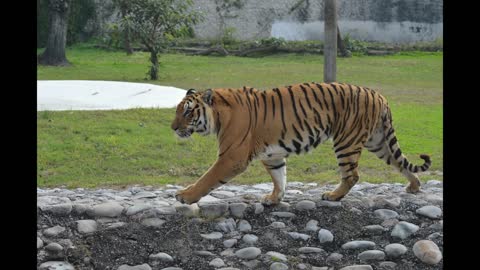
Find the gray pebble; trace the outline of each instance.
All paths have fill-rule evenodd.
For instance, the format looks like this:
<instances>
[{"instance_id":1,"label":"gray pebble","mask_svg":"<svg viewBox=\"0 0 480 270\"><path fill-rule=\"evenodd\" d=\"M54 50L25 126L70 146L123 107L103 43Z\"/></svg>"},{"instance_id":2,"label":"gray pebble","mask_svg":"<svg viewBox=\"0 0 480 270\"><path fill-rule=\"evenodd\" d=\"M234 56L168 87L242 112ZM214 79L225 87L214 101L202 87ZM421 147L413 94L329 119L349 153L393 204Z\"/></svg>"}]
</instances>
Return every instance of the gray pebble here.
<instances>
[{"instance_id":1,"label":"gray pebble","mask_svg":"<svg viewBox=\"0 0 480 270\"><path fill-rule=\"evenodd\" d=\"M201 234L201 238L202 237L205 239L212 240L221 239L223 236L224 235L220 232L211 232L213 233L205 234Z\"/></svg>"},{"instance_id":2,"label":"gray pebble","mask_svg":"<svg viewBox=\"0 0 480 270\"><path fill-rule=\"evenodd\" d=\"M395 262L387 261L383 261L385 262L380 262L379 265L380 269L385 270L392 270L396 268L397 264Z\"/></svg>"},{"instance_id":3,"label":"gray pebble","mask_svg":"<svg viewBox=\"0 0 480 270\"><path fill-rule=\"evenodd\" d=\"M149 256L149 260L154 261L171 262L175 261L174 260L170 255L166 253L161 252L156 254L152 254Z\"/></svg>"},{"instance_id":4,"label":"gray pebble","mask_svg":"<svg viewBox=\"0 0 480 270\"><path fill-rule=\"evenodd\" d=\"M432 187L436 187L440 188L443 187L443 183L442 181L434 180L429 180L429 182L428 180L424 186L425 188Z\"/></svg>"},{"instance_id":5,"label":"gray pebble","mask_svg":"<svg viewBox=\"0 0 480 270\"><path fill-rule=\"evenodd\" d=\"M308 235L296 232L288 232L288 235L294 239L300 239L305 241L309 239L311 237Z\"/></svg>"},{"instance_id":6,"label":"gray pebble","mask_svg":"<svg viewBox=\"0 0 480 270\"><path fill-rule=\"evenodd\" d=\"M172 206L158 206L160 207L155 207L154 210L157 214L162 215L172 215L177 213L176 209Z\"/></svg>"},{"instance_id":7,"label":"gray pebble","mask_svg":"<svg viewBox=\"0 0 480 270\"><path fill-rule=\"evenodd\" d=\"M341 270L373 270L373 268L369 265L353 265L351 266L347 266L340 269Z\"/></svg>"},{"instance_id":8,"label":"gray pebble","mask_svg":"<svg viewBox=\"0 0 480 270\"><path fill-rule=\"evenodd\" d=\"M43 248L43 242L38 236L37 239L37 249L41 248L42 246Z\"/></svg>"},{"instance_id":9,"label":"gray pebble","mask_svg":"<svg viewBox=\"0 0 480 270\"><path fill-rule=\"evenodd\" d=\"M136 214L149 209L153 207L152 206L147 204L137 204L128 208L126 212L126 215L129 216Z\"/></svg>"},{"instance_id":10,"label":"gray pebble","mask_svg":"<svg viewBox=\"0 0 480 270\"><path fill-rule=\"evenodd\" d=\"M236 256L242 259L254 259L259 255L261 254L261 250L259 248L253 247L248 247L239 250L235 252L235 256Z\"/></svg>"},{"instance_id":11,"label":"gray pebble","mask_svg":"<svg viewBox=\"0 0 480 270\"><path fill-rule=\"evenodd\" d=\"M428 227L434 230L443 230L443 220L440 220L440 221L433 224Z\"/></svg>"},{"instance_id":12,"label":"gray pebble","mask_svg":"<svg viewBox=\"0 0 480 270\"><path fill-rule=\"evenodd\" d=\"M311 210L316 208L316 206L314 202L309 200L302 200L296 204L296 209L300 211L304 211Z\"/></svg>"},{"instance_id":13,"label":"gray pebble","mask_svg":"<svg viewBox=\"0 0 480 270\"><path fill-rule=\"evenodd\" d=\"M224 266L225 266L225 265L224 261L220 258L216 258L212 260L209 263L209 265L214 267L217 268Z\"/></svg>"},{"instance_id":14,"label":"gray pebble","mask_svg":"<svg viewBox=\"0 0 480 270\"><path fill-rule=\"evenodd\" d=\"M310 231L315 232L319 229L318 225L318 221L314 220L311 220L307 222L305 229L306 231Z\"/></svg>"},{"instance_id":15,"label":"gray pebble","mask_svg":"<svg viewBox=\"0 0 480 270\"><path fill-rule=\"evenodd\" d=\"M133 199L150 198L155 198L158 196L154 193L146 191L143 191L141 192L136 193L133 197Z\"/></svg>"},{"instance_id":16,"label":"gray pebble","mask_svg":"<svg viewBox=\"0 0 480 270\"><path fill-rule=\"evenodd\" d=\"M229 233L227 232L232 232L236 230L236 223L234 219L232 218L227 218L229 219L225 219L217 223L215 228L224 232Z\"/></svg>"},{"instance_id":17,"label":"gray pebble","mask_svg":"<svg viewBox=\"0 0 480 270\"><path fill-rule=\"evenodd\" d=\"M392 238L393 237L396 237L402 239L402 240L407 238L416 232L420 228L417 225L403 221L397 223L391 233Z\"/></svg>"},{"instance_id":18,"label":"gray pebble","mask_svg":"<svg viewBox=\"0 0 480 270\"><path fill-rule=\"evenodd\" d=\"M233 251L233 249L229 248L227 248L227 249L221 252L220 255L224 257L230 257L235 255Z\"/></svg>"},{"instance_id":19,"label":"gray pebble","mask_svg":"<svg viewBox=\"0 0 480 270\"><path fill-rule=\"evenodd\" d=\"M443 234L439 232L434 232L436 233L433 233L427 236L427 239L433 241L438 241L442 239L443 239Z\"/></svg>"},{"instance_id":20,"label":"gray pebble","mask_svg":"<svg viewBox=\"0 0 480 270\"><path fill-rule=\"evenodd\" d=\"M221 199L225 199L230 198L236 195L235 194L235 193L229 191L221 190L216 190L218 191L213 191L209 194L212 196Z\"/></svg>"},{"instance_id":21,"label":"gray pebble","mask_svg":"<svg viewBox=\"0 0 480 270\"><path fill-rule=\"evenodd\" d=\"M381 227L382 226L386 228L390 228L396 225L399 221L396 219L389 219L384 221L381 223Z\"/></svg>"},{"instance_id":22,"label":"gray pebble","mask_svg":"<svg viewBox=\"0 0 480 270\"><path fill-rule=\"evenodd\" d=\"M334 208L337 207L341 207L342 205L343 204L339 201L331 201L321 200L316 203L317 207L330 207Z\"/></svg>"},{"instance_id":23,"label":"gray pebble","mask_svg":"<svg viewBox=\"0 0 480 270\"><path fill-rule=\"evenodd\" d=\"M43 231L43 234L48 237L56 237L61 234L65 232L65 227L59 226L58 225L47 229Z\"/></svg>"},{"instance_id":24,"label":"gray pebble","mask_svg":"<svg viewBox=\"0 0 480 270\"><path fill-rule=\"evenodd\" d=\"M143 220L142 220L141 224L150 227L154 227L158 228L162 227L162 226L166 221L159 218L147 218Z\"/></svg>"},{"instance_id":25,"label":"gray pebble","mask_svg":"<svg viewBox=\"0 0 480 270\"><path fill-rule=\"evenodd\" d=\"M199 209L198 204L187 205L187 204L176 203L174 206L176 211L180 214L186 217L194 217L199 215Z\"/></svg>"},{"instance_id":26,"label":"gray pebble","mask_svg":"<svg viewBox=\"0 0 480 270\"><path fill-rule=\"evenodd\" d=\"M320 253L324 252L324 250L320 248L312 247L301 247L298 249L299 253L307 254L310 253Z\"/></svg>"},{"instance_id":27,"label":"gray pebble","mask_svg":"<svg viewBox=\"0 0 480 270\"><path fill-rule=\"evenodd\" d=\"M281 222L272 222L271 225L274 229L275 228L279 229L284 228L286 227L285 223Z\"/></svg>"},{"instance_id":28,"label":"gray pebble","mask_svg":"<svg viewBox=\"0 0 480 270\"><path fill-rule=\"evenodd\" d=\"M256 243L258 239L258 237L254 235L250 234L246 234L242 237L242 241L249 245L252 245Z\"/></svg>"},{"instance_id":29,"label":"gray pebble","mask_svg":"<svg viewBox=\"0 0 480 270\"><path fill-rule=\"evenodd\" d=\"M228 204L226 203L207 203L203 204L199 205L200 210L200 214L204 217L209 219L213 219L226 215L228 211Z\"/></svg>"},{"instance_id":30,"label":"gray pebble","mask_svg":"<svg viewBox=\"0 0 480 270\"><path fill-rule=\"evenodd\" d=\"M272 263L270 267L270 270L288 270L289 268L288 266L284 264L279 262L274 262L276 263Z\"/></svg>"},{"instance_id":31,"label":"gray pebble","mask_svg":"<svg viewBox=\"0 0 480 270\"><path fill-rule=\"evenodd\" d=\"M324 244L322 243L332 242L334 238L333 234L328 230L324 229L321 229L318 233L318 238L320 242L320 243Z\"/></svg>"},{"instance_id":32,"label":"gray pebble","mask_svg":"<svg viewBox=\"0 0 480 270\"><path fill-rule=\"evenodd\" d=\"M270 258L271 261L279 261L286 262L288 261L287 257L283 254L278 252L272 251L270 251L265 254Z\"/></svg>"},{"instance_id":33,"label":"gray pebble","mask_svg":"<svg viewBox=\"0 0 480 270\"><path fill-rule=\"evenodd\" d=\"M327 257L326 262L329 264L333 264L339 262L343 257L343 255L338 253L333 253L331 254Z\"/></svg>"},{"instance_id":34,"label":"gray pebble","mask_svg":"<svg viewBox=\"0 0 480 270\"><path fill-rule=\"evenodd\" d=\"M292 218L296 216L294 213L288 212L272 212L270 213L274 216L285 218Z\"/></svg>"},{"instance_id":35,"label":"gray pebble","mask_svg":"<svg viewBox=\"0 0 480 270\"><path fill-rule=\"evenodd\" d=\"M363 229L368 235L378 235L383 233L385 228L380 225L366 225L368 226L364 226Z\"/></svg>"},{"instance_id":36,"label":"gray pebble","mask_svg":"<svg viewBox=\"0 0 480 270\"><path fill-rule=\"evenodd\" d=\"M238 230L241 232L247 232L251 231L252 228L249 222L245 220L241 220L238 224Z\"/></svg>"},{"instance_id":37,"label":"gray pebble","mask_svg":"<svg viewBox=\"0 0 480 270\"><path fill-rule=\"evenodd\" d=\"M96 205L90 210L87 210L87 214L91 216L100 217L115 217L120 216L122 212L124 209L123 205L122 207L118 202L111 201L113 202L108 202Z\"/></svg>"},{"instance_id":38,"label":"gray pebble","mask_svg":"<svg viewBox=\"0 0 480 270\"><path fill-rule=\"evenodd\" d=\"M75 269L72 265L67 262L61 261L50 261L42 263L39 267L38 270L75 270Z\"/></svg>"},{"instance_id":39,"label":"gray pebble","mask_svg":"<svg viewBox=\"0 0 480 270\"><path fill-rule=\"evenodd\" d=\"M50 243L46 246L45 247L46 250L53 252L58 252L63 250L63 248L60 244L53 242L51 243Z\"/></svg>"},{"instance_id":40,"label":"gray pebble","mask_svg":"<svg viewBox=\"0 0 480 270\"><path fill-rule=\"evenodd\" d=\"M227 239L229 240L225 240L223 243L223 245L227 248L229 248L233 246L237 243L237 239Z\"/></svg>"},{"instance_id":41,"label":"gray pebble","mask_svg":"<svg viewBox=\"0 0 480 270\"><path fill-rule=\"evenodd\" d=\"M167 267L165 268L160 269L162 270L184 270L182 268L176 267Z\"/></svg>"},{"instance_id":42,"label":"gray pebble","mask_svg":"<svg viewBox=\"0 0 480 270\"><path fill-rule=\"evenodd\" d=\"M402 199L399 197L395 196L379 195L375 195L377 196L373 196L373 204L374 208L395 208L399 207Z\"/></svg>"},{"instance_id":43,"label":"gray pebble","mask_svg":"<svg viewBox=\"0 0 480 270\"><path fill-rule=\"evenodd\" d=\"M264 211L264 206L260 203L255 203L255 209L254 213L257 214L263 213Z\"/></svg>"},{"instance_id":44,"label":"gray pebble","mask_svg":"<svg viewBox=\"0 0 480 270\"><path fill-rule=\"evenodd\" d=\"M200 251L196 251L192 252L196 255L201 256L216 256L215 254L209 251L202 250Z\"/></svg>"},{"instance_id":45,"label":"gray pebble","mask_svg":"<svg viewBox=\"0 0 480 270\"><path fill-rule=\"evenodd\" d=\"M371 248L375 247L376 244L375 243L371 241L358 240L356 241L351 241L346 243L342 245L342 249L364 249Z\"/></svg>"},{"instance_id":46,"label":"gray pebble","mask_svg":"<svg viewBox=\"0 0 480 270\"><path fill-rule=\"evenodd\" d=\"M122 265L116 269L119 270L152 270L152 269L149 265L145 263L146 264L137 265L133 266L127 265Z\"/></svg>"},{"instance_id":47,"label":"gray pebble","mask_svg":"<svg viewBox=\"0 0 480 270\"><path fill-rule=\"evenodd\" d=\"M51 196L44 196L38 197L37 195L37 205L41 210L45 212L50 213L57 215L69 215L72 210L72 203L70 199L65 197Z\"/></svg>"},{"instance_id":48,"label":"gray pebble","mask_svg":"<svg viewBox=\"0 0 480 270\"><path fill-rule=\"evenodd\" d=\"M298 264L296 265L298 266L296 266L298 270L304 270L308 269L307 265L306 265L302 263Z\"/></svg>"},{"instance_id":49,"label":"gray pebble","mask_svg":"<svg viewBox=\"0 0 480 270\"><path fill-rule=\"evenodd\" d=\"M383 251L377 250L369 250L362 252L358 255L358 259L362 261L370 261L372 260L381 261L385 259L385 254Z\"/></svg>"},{"instance_id":50,"label":"gray pebble","mask_svg":"<svg viewBox=\"0 0 480 270\"><path fill-rule=\"evenodd\" d=\"M404 246L404 245L396 243L395 243L385 246L385 251L388 257L393 258L397 258L401 256L407 252L407 247Z\"/></svg>"},{"instance_id":51,"label":"gray pebble","mask_svg":"<svg viewBox=\"0 0 480 270\"><path fill-rule=\"evenodd\" d=\"M416 210L416 213L419 215L427 217L433 219L439 219L442 215L442 211L439 207L431 205L427 205L429 206L424 206Z\"/></svg>"},{"instance_id":52,"label":"gray pebble","mask_svg":"<svg viewBox=\"0 0 480 270\"><path fill-rule=\"evenodd\" d=\"M77 225L77 229L79 233L84 234L95 232L97 229L97 222L94 220L80 220L76 221Z\"/></svg>"},{"instance_id":53,"label":"gray pebble","mask_svg":"<svg viewBox=\"0 0 480 270\"><path fill-rule=\"evenodd\" d=\"M245 203L231 203L229 206L230 211L232 215L233 216L239 218L243 218L244 214L244 212L246 209L248 205Z\"/></svg>"},{"instance_id":54,"label":"gray pebble","mask_svg":"<svg viewBox=\"0 0 480 270\"><path fill-rule=\"evenodd\" d=\"M398 213L392 210L386 209L378 209L374 211L375 216L383 220L392 219L398 217Z\"/></svg>"}]
</instances>

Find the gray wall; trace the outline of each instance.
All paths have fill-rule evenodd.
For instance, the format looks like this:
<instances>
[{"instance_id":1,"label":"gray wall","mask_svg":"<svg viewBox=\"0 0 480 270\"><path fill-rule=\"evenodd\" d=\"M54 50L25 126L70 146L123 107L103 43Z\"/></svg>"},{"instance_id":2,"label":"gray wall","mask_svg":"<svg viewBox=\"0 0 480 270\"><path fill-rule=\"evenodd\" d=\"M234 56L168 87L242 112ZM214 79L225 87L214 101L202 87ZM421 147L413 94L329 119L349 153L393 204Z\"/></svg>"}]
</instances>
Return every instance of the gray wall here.
<instances>
[{"instance_id":1,"label":"gray wall","mask_svg":"<svg viewBox=\"0 0 480 270\"><path fill-rule=\"evenodd\" d=\"M290 40L323 40L323 0L306 0L294 10L290 11L299 0L237 0L238 6L231 6L227 9L218 7L226 2L222 0L194 0L195 8L204 14L205 20L194 28L197 37L213 39L221 36L225 29L234 29L233 36L241 40L258 38L281 37ZM352 38L364 40L403 43L434 40L443 37L443 0L338 0L338 14L339 26L343 36L348 32Z\"/></svg>"}]
</instances>

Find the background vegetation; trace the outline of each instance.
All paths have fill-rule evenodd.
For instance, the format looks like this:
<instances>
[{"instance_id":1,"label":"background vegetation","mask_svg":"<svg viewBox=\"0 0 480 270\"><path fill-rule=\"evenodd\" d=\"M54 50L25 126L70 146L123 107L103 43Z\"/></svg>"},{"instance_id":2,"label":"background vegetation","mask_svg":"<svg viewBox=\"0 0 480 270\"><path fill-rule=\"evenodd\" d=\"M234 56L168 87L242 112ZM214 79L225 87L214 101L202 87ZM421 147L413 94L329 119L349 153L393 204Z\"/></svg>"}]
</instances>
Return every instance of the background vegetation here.
<instances>
[{"instance_id":1,"label":"background vegetation","mask_svg":"<svg viewBox=\"0 0 480 270\"><path fill-rule=\"evenodd\" d=\"M168 109L140 109L105 111L67 111L57 112L45 111L37 113L38 141L37 151L38 167L37 185L41 187L64 185L70 187L124 186L133 184L158 185L169 183L187 184L192 182L204 173L217 157L215 137L201 137L196 135L190 140L178 140L169 128L174 116L174 108ZM81 44L67 48L67 55L72 67L52 67L38 66L37 73L39 80L104 80L142 82L173 86L186 89L195 88L240 87L246 85L264 89L301 82L322 81L323 67L323 56L308 54L281 54L252 58L241 57L189 56L171 53L162 55L160 66L162 71L158 81L145 81L145 64L148 60L148 53L138 52L128 56L122 51L109 51L92 48L91 44ZM393 111L394 124L401 148L411 162L418 164L423 161L417 157L422 153L430 154L433 162L429 175L421 175L421 180L436 179L442 180L443 160L443 133L442 86L443 53L410 51L386 56L367 56L359 54L352 57L337 59L338 72L337 77L340 82L351 83L377 89L388 99ZM327 142L308 155L288 158L288 181L302 181L324 183L336 183L340 179L331 143ZM361 181L376 182L406 182L402 175L370 153L363 152L360 164ZM255 183L270 180L268 174L258 161L254 161L246 172L232 181L239 183Z\"/></svg>"}]
</instances>

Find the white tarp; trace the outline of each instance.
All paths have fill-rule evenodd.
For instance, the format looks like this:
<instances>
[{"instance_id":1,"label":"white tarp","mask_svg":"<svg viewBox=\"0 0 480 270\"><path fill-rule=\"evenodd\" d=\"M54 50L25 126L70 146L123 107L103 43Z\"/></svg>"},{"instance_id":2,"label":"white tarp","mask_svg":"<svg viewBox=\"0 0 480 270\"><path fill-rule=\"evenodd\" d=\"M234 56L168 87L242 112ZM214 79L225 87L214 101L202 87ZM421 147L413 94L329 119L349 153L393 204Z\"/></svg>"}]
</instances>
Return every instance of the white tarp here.
<instances>
[{"instance_id":1,"label":"white tarp","mask_svg":"<svg viewBox=\"0 0 480 270\"><path fill-rule=\"evenodd\" d=\"M37 80L37 111L50 110L106 110L119 109L142 108L171 108L176 106L186 94L186 90L168 86L162 86L150 84L110 81L65 80Z\"/></svg>"}]
</instances>

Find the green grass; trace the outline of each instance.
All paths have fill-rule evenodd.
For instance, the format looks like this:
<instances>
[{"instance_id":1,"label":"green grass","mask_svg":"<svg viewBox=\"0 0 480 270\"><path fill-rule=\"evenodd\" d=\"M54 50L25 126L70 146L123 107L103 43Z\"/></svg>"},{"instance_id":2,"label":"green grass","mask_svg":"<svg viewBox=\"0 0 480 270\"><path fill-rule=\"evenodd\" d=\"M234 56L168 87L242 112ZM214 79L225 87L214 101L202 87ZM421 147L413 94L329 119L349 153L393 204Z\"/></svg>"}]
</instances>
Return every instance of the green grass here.
<instances>
[{"instance_id":1,"label":"green grass","mask_svg":"<svg viewBox=\"0 0 480 270\"><path fill-rule=\"evenodd\" d=\"M206 171L216 158L217 151L215 138L194 135L191 140L178 140L169 127L174 116L174 109L131 109L133 110L41 112L37 113L38 158L37 183L39 187L51 187L64 185L70 187L94 187L103 186L120 187L134 184L151 185L155 186L170 183L184 184L193 182ZM259 58L189 56L178 54L161 55L160 81L153 82L144 80L148 65L148 55L141 52L128 57L122 52L110 52L84 47L77 47L67 50L67 57L74 65L66 68L38 67L38 80L65 80L78 79L144 82L188 88L238 87L248 85L263 89L300 82L323 81L323 57L315 55L278 55ZM423 162L417 156L422 153L430 154L433 162L430 172L443 171L443 130L442 85L443 53L430 53L411 52L390 56L355 56L351 58L339 58L337 80L378 89L388 99L392 109L395 129L403 152L415 165ZM331 142L326 142L310 154L288 158L288 181L302 181L324 183L335 183L340 180ZM361 181L376 182L406 182L403 176L368 152L363 151L359 167ZM254 161L246 172L235 178L234 183L256 183L269 180L269 175L258 161ZM421 180L436 179L443 180L441 175L420 175Z\"/></svg>"}]
</instances>

